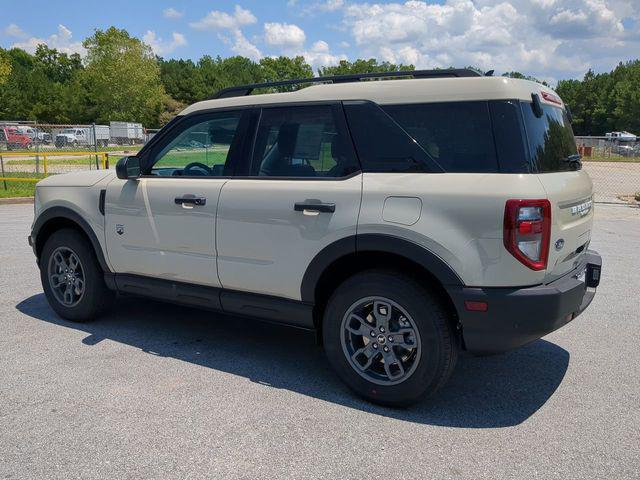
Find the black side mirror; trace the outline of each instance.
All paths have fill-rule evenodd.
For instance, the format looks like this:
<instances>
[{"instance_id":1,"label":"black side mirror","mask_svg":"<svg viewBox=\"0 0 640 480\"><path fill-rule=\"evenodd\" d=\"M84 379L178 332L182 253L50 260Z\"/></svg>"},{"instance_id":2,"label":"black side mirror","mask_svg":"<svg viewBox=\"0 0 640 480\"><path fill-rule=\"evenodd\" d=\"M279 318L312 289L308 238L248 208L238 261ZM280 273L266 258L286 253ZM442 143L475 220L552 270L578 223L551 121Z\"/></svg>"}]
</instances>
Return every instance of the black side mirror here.
<instances>
[{"instance_id":1,"label":"black side mirror","mask_svg":"<svg viewBox=\"0 0 640 480\"><path fill-rule=\"evenodd\" d=\"M135 179L139 178L141 174L140 161L139 157L133 156L128 157L123 157L117 162L116 167L116 174L119 179Z\"/></svg>"}]
</instances>

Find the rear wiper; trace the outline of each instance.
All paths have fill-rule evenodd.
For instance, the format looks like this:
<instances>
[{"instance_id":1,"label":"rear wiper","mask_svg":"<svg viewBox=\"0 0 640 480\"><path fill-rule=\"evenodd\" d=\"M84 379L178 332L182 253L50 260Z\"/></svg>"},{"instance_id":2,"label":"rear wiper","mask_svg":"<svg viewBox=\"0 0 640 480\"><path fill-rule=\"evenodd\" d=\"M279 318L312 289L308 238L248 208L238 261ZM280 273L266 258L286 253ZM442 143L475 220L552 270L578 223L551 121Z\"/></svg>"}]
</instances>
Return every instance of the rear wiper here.
<instances>
[{"instance_id":1,"label":"rear wiper","mask_svg":"<svg viewBox=\"0 0 640 480\"><path fill-rule=\"evenodd\" d=\"M575 164L582 165L582 160L581 162L582 156L579 153L570 155L563 160L571 164Z\"/></svg>"}]
</instances>

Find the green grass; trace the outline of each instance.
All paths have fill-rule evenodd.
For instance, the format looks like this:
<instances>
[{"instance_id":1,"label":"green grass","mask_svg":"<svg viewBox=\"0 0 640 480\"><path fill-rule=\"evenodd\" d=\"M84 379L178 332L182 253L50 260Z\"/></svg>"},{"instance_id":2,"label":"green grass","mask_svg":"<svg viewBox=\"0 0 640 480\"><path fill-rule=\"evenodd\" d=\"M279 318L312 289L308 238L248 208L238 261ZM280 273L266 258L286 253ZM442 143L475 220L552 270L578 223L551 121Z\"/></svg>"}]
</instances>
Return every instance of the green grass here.
<instances>
[{"instance_id":1,"label":"green grass","mask_svg":"<svg viewBox=\"0 0 640 480\"><path fill-rule=\"evenodd\" d=\"M95 151L94 146L84 146L80 145L75 148L66 147L60 149L48 146L40 149L40 153L48 153L82 151L80 152ZM134 145L132 146L126 145L120 146L98 147L98 152L110 152L114 151L121 152L125 151L132 152L138 152L144 145ZM38 153L34 148L29 149L0 150L0 155L4 155L9 156L13 153L29 153L35 155Z\"/></svg>"},{"instance_id":2,"label":"green grass","mask_svg":"<svg viewBox=\"0 0 640 480\"><path fill-rule=\"evenodd\" d=\"M202 163L210 167L214 165L224 164L227 157L227 151L215 151L199 149L195 149L193 150L172 150L159 160L153 168L182 168L187 165L194 162Z\"/></svg>"},{"instance_id":3,"label":"green grass","mask_svg":"<svg viewBox=\"0 0 640 480\"><path fill-rule=\"evenodd\" d=\"M21 182L0 180L0 198L23 197L29 197L34 195L36 182ZM6 175L7 177L18 178L35 178L40 179L44 178L44 175L39 175L20 172L11 172Z\"/></svg>"},{"instance_id":4,"label":"green grass","mask_svg":"<svg viewBox=\"0 0 640 480\"><path fill-rule=\"evenodd\" d=\"M640 157L625 157L615 154L610 155L612 156L600 156L584 157L581 159L585 162L610 162L631 163L640 163Z\"/></svg>"},{"instance_id":5,"label":"green grass","mask_svg":"<svg viewBox=\"0 0 640 480\"><path fill-rule=\"evenodd\" d=\"M48 166L59 165L85 165L95 167L95 156L91 155L81 156L70 158L47 157L47 162ZM6 165L35 165L35 159L21 158L22 159L5 160ZM44 168L44 161L41 156L39 162L40 168ZM99 163L101 166L102 158L98 157Z\"/></svg>"}]
</instances>

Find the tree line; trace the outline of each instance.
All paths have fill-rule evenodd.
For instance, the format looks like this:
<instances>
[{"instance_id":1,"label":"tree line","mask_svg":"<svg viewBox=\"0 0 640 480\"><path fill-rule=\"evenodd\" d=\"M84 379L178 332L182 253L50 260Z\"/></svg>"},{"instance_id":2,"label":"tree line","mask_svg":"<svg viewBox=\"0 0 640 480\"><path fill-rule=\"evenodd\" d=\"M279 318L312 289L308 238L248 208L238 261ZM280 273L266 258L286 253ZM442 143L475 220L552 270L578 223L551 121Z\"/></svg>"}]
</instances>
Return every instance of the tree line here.
<instances>
[{"instance_id":1,"label":"tree line","mask_svg":"<svg viewBox=\"0 0 640 480\"><path fill-rule=\"evenodd\" d=\"M21 49L0 49L0 120L36 120L42 123L107 123L114 120L137 121L148 127L162 126L187 105L208 98L220 89L236 85L329 75L413 70L414 66L369 60L341 61L338 65L322 67L316 73L303 57L266 57L256 62L239 55L227 58L204 56L197 61L178 59L163 59L154 55L150 47L124 30L112 27L106 30L98 30L83 42L87 55L67 54L40 44L33 55ZM575 133L579 135L601 135L612 130L627 130L640 133L640 60L619 64L612 72L599 74L589 71L582 80L561 80L555 88L572 110ZM505 72L506 76L536 80L519 72ZM278 91L289 90L297 87L279 87Z\"/></svg>"}]
</instances>

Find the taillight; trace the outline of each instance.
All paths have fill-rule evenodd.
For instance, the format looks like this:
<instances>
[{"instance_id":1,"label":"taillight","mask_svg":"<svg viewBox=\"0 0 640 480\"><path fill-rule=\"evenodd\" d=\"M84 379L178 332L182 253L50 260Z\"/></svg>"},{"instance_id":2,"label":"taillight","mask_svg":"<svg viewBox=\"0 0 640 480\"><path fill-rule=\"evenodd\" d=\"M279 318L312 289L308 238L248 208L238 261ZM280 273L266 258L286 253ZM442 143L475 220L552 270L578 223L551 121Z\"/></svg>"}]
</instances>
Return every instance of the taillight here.
<instances>
[{"instance_id":1,"label":"taillight","mask_svg":"<svg viewBox=\"0 0 640 480\"><path fill-rule=\"evenodd\" d=\"M505 207L503 236L505 248L517 259L522 263L533 270L544 270L547 266L549 249L551 225L551 205L547 199L541 200L507 200Z\"/></svg>"}]
</instances>

